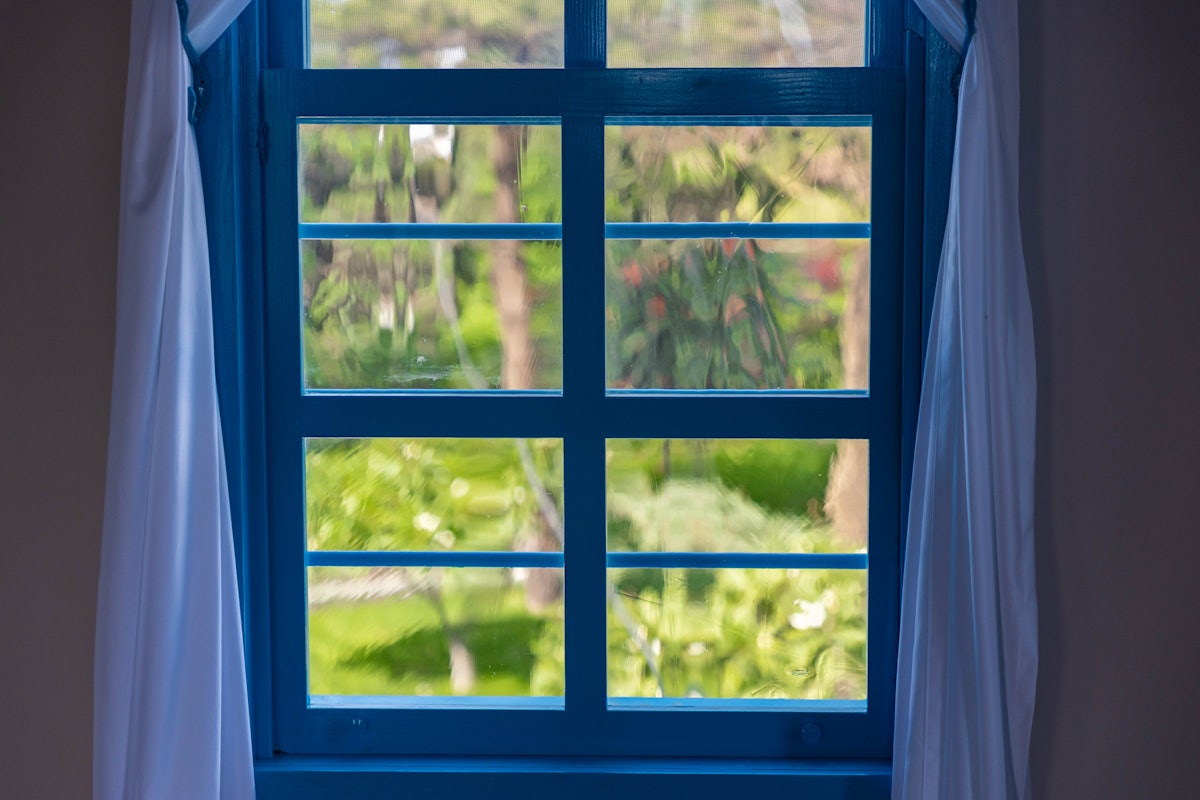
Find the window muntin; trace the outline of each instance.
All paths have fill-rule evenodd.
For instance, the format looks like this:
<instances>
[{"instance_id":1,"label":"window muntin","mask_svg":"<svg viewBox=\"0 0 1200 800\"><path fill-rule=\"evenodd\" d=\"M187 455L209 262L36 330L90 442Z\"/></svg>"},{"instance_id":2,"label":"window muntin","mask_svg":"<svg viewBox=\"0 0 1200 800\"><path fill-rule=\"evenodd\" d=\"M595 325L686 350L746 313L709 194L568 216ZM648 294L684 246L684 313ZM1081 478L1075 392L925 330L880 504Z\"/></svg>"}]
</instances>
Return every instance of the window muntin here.
<instances>
[{"instance_id":1,"label":"window muntin","mask_svg":"<svg viewBox=\"0 0 1200 800\"><path fill-rule=\"evenodd\" d=\"M757 73L735 78L722 74L645 76L568 69L555 76L515 70L508 78L425 74L418 90L382 75L348 74L334 82L292 74L268 75L268 124L275 131L304 120L506 124L517 119L560 117L563 123L563 240L564 350L603 365L604 332L579 323L574 302L596 303L604 287L603 170L604 117L614 124L650 117L657 124L689 124L697 118L727 126L760 124L764 118L850 116L870 120L874 134L871 230L872 301L872 328L890 332L898 329L900 74L870 69L855 73ZM565 439L566 483L582 491L571 500L576 529L565 545L565 563L601 565L574 573L565 611L567 631L605 629L603 519L603 443L610 438L825 437L871 440L872 521L872 551L867 604L885 648L872 647L868 697L885 697L890 683L887 610L895 604L894 545L898 500L877 486L897 486L897 441L887 420L897 406L898 362L895 337L871 338L872 394L781 392L743 397L682 391L668 406L653 394L632 398L607 387L603 373L564 364L562 397L469 397L439 392L424 399L404 391L369 397L338 391L297 396L285 387L271 419L276 509L295 504L295 436L561 436ZM728 699L719 711L671 703L688 718L679 720L654 698L606 698L604 645L568 634L565 705L551 717L527 702L476 703L445 716L444 705L409 703L403 712L365 703L296 702L307 690L294 676L277 676L275 696L280 743L289 752L426 752L729 755L883 755L890 741L885 704L856 701L753 701L759 714L727 716L741 701ZM283 537L297 521L294 509L273 518L277 609L303 585L290 576L305 575L305 561ZM272 386L292 387L302 362L297 337L270 325ZM300 287L275 267L268 282L268 306L274 319L294 318ZM299 219L268 216L274 247L295 276L295 251ZM285 146L268 165L268 194L290 183L279 157L292 164L290 190L295 198L296 155ZM275 648L281 660L302 656L286 621ZM812 722L821 735L797 738L795 730ZM516 725L524 736L510 741L500 732ZM395 413L394 401L404 402L404 414ZM581 4L569 3L568 21Z\"/></svg>"}]
</instances>

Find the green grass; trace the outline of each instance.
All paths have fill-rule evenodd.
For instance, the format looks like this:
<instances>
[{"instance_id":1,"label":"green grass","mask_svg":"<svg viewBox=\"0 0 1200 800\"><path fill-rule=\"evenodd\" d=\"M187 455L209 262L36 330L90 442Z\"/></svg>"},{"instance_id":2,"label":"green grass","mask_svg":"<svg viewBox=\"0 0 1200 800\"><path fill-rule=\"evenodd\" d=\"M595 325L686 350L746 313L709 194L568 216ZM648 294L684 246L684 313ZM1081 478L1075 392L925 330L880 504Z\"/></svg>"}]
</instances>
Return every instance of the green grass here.
<instances>
[{"instance_id":1,"label":"green grass","mask_svg":"<svg viewBox=\"0 0 1200 800\"><path fill-rule=\"evenodd\" d=\"M326 604L311 610L309 620L310 693L315 694L364 695L451 695L448 639L434 604L422 595ZM548 625L562 625L561 620L527 611L521 586L494 586L445 592L448 618L457 626L475 662L476 681L469 694L477 696L529 696L534 659L534 645Z\"/></svg>"}]
</instances>

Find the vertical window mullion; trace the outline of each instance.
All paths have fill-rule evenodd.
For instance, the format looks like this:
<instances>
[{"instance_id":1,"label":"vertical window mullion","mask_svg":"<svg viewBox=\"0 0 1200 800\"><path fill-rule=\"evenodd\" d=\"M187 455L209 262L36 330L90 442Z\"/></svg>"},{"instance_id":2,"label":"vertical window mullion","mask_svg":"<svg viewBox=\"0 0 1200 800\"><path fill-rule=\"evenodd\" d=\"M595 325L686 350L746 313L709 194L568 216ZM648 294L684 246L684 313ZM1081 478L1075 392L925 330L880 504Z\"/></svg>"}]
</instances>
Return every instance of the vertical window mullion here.
<instances>
[{"instance_id":1,"label":"vertical window mullion","mask_svg":"<svg viewBox=\"0 0 1200 800\"><path fill-rule=\"evenodd\" d=\"M268 453L267 458L270 527L272 655L276 662L301 666L274 672L272 681L275 709L282 728L298 724L306 708L307 688L305 621L306 585L304 521L304 474L303 433L297 424L303 399L300 331L298 323L299 271L298 213L295 200L298 190L296 163L296 113L273 86L267 85L266 122L276 134L275 149L266 169L264 187L270 212L266 217L266 384Z\"/></svg>"},{"instance_id":2,"label":"vertical window mullion","mask_svg":"<svg viewBox=\"0 0 1200 800\"><path fill-rule=\"evenodd\" d=\"M607 667L605 541L604 294L603 118L596 116L563 118L563 320L564 376L563 399L567 406L565 440L565 522L566 707L581 730L594 728L605 708Z\"/></svg>"},{"instance_id":3,"label":"vertical window mullion","mask_svg":"<svg viewBox=\"0 0 1200 800\"><path fill-rule=\"evenodd\" d=\"M564 0L564 18L565 32L564 41L565 57L564 62L566 68L604 68L606 64L606 36L607 14L605 0Z\"/></svg>"}]
</instances>

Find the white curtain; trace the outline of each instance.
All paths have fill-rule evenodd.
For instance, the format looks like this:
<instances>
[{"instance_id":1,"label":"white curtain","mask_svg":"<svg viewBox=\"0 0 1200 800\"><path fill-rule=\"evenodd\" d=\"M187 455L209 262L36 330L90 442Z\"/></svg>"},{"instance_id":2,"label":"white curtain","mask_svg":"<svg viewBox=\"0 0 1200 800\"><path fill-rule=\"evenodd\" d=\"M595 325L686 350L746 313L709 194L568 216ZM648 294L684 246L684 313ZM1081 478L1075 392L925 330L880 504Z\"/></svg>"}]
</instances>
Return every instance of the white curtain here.
<instances>
[{"instance_id":1,"label":"white curtain","mask_svg":"<svg viewBox=\"0 0 1200 800\"><path fill-rule=\"evenodd\" d=\"M1032 328L1018 214L1018 41L1016 0L979 0L975 28L962 71L947 226L931 321L916 443L902 602L894 749L893 800L988 800L1030 797L1029 745L1037 666L1037 624L1033 553L1033 508L1035 371ZM959 0L916 0L928 18L949 42L961 48L967 36L967 21Z\"/></svg>"},{"instance_id":2,"label":"white curtain","mask_svg":"<svg viewBox=\"0 0 1200 800\"><path fill-rule=\"evenodd\" d=\"M94 797L98 800L156 798L253 798L254 789L241 627L221 429L216 396L208 252L200 171L186 104L192 71L183 47L176 0L133 0L122 161L116 344L96 639L94 742ZM190 16L189 35L199 52L207 48L245 7L247 0L194 0Z\"/></svg>"}]
</instances>

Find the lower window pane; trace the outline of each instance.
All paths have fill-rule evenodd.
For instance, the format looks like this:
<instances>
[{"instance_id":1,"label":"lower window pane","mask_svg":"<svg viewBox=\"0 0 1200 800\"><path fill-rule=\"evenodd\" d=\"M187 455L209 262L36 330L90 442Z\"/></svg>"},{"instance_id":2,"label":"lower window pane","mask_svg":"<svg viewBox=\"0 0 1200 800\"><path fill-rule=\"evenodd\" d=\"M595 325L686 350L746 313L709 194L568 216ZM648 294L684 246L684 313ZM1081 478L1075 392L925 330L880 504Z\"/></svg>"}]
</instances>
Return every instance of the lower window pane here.
<instances>
[{"instance_id":1,"label":"lower window pane","mask_svg":"<svg viewBox=\"0 0 1200 800\"><path fill-rule=\"evenodd\" d=\"M868 529L869 440L721 439L607 439L606 443L607 475L607 540L609 552L630 551L829 553L866 552Z\"/></svg>"},{"instance_id":2,"label":"lower window pane","mask_svg":"<svg viewBox=\"0 0 1200 800\"><path fill-rule=\"evenodd\" d=\"M536 697L563 695L563 577L561 569L473 568L312 568L308 570L308 655L309 695Z\"/></svg>"},{"instance_id":3,"label":"lower window pane","mask_svg":"<svg viewBox=\"0 0 1200 800\"><path fill-rule=\"evenodd\" d=\"M608 696L613 697L642 697L738 699L838 699L859 700L866 699L866 571L857 570L735 569L609 569L610 593L608 661Z\"/></svg>"}]
</instances>

